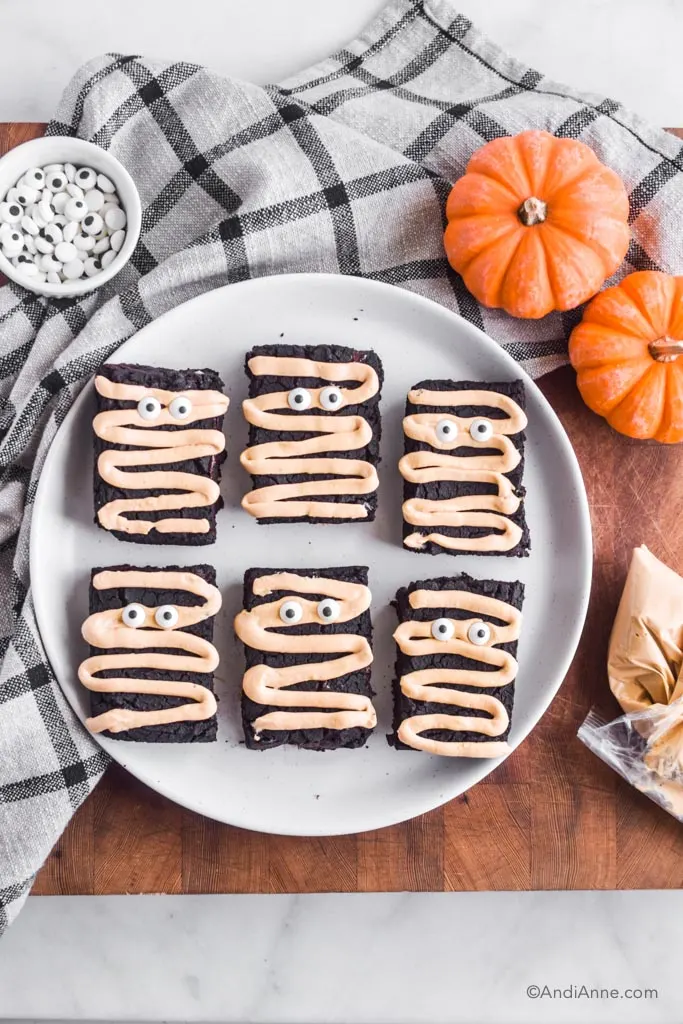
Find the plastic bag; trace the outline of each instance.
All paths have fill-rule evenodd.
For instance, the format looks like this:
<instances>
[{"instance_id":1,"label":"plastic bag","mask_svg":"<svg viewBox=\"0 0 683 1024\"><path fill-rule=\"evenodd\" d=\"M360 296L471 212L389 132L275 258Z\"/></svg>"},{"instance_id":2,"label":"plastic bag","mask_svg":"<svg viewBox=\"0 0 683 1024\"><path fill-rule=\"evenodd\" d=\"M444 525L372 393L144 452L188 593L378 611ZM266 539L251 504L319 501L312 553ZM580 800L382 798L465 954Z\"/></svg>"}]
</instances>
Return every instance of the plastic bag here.
<instances>
[{"instance_id":1,"label":"plastic bag","mask_svg":"<svg viewBox=\"0 0 683 1024\"><path fill-rule=\"evenodd\" d=\"M683 822L683 578L657 559L645 546L635 549L610 639L607 669L610 687L626 714L609 723L593 709L578 731L578 738L625 779Z\"/></svg>"},{"instance_id":2,"label":"plastic bag","mask_svg":"<svg viewBox=\"0 0 683 1024\"><path fill-rule=\"evenodd\" d=\"M632 785L661 806L680 821L683 821L683 697L668 705L656 704L645 710L626 714L610 722L605 721L597 712L591 710L578 731L578 738L594 753Z\"/></svg>"}]
</instances>

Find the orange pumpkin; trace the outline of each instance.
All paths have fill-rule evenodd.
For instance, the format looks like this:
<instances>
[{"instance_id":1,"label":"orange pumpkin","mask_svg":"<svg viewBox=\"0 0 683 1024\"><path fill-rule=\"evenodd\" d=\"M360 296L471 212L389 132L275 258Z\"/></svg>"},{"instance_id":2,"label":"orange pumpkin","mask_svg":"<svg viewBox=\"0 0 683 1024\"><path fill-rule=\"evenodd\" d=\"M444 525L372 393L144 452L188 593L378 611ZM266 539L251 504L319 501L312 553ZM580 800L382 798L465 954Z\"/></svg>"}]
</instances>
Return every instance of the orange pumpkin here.
<instances>
[{"instance_id":1,"label":"orange pumpkin","mask_svg":"<svg viewBox=\"0 0 683 1024\"><path fill-rule=\"evenodd\" d=\"M628 198L623 184L615 172L601 164L592 150L579 141L556 137L544 131L530 130L514 136L495 139L476 151L468 163L465 175L454 184L445 209L448 221L444 241L447 258L476 299L485 306L501 308L515 317L540 318L554 310L570 310L593 296L624 259L629 243Z\"/></svg>"},{"instance_id":2,"label":"orange pumpkin","mask_svg":"<svg viewBox=\"0 0 683 1024\"><path fill-rule=\"evenodd\" d=\"M616 431L634 438L652 438L665 443L683 442L683 278L653 271L631 273L619 284L600 293L587 306L581 322L572 332L569 349L571 363L577 371L577 383L583 399L592 410L605 418Z\"/></svg>"}]
</instances>

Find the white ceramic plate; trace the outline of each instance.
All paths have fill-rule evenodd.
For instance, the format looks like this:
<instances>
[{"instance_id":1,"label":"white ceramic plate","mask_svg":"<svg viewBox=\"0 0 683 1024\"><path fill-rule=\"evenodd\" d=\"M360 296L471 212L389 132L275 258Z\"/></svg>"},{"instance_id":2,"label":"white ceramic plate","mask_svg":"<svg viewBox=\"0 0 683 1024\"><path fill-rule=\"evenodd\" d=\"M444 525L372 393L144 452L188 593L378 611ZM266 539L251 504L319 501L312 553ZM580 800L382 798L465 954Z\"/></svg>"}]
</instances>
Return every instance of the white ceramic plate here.
<instances>
[{"instance_id":1,"label":"white ceramic plate","mask_svg":"<svg viewBox=\"0 0 683 1024\"><path fill-rule=\"evenodd\" d=\"M500 381L520 377L520 368L495 343L466 322L432 302L395 287L342 276L298 275L257 279L217 290L186 303L143 329L119 349L113 360L177 367L213 367L222 375L232 402L226 421L229 455L224 467L225 508L219 515L217 544L212 547L141 546L119 542L92 524L92 384L87 387L66 418L50 450L36 498L31 543L32 582L39 627L52 667L77 715L86 718L89 698L77 681L77 666L86 653L79 629L87 613L90 566L123 563L165 565L207 561L215 564L225 603L214 627L221 660L216 683L221 702L218 743L187 746L129 743L98 737L103 747L138 778L176 802L221 821L264 832L307 835L344 834L389 825L427 811L462 793L489 773L500 761L449 759L390 748L384 736L390 730L395 615L389 604L398 587L413 580L465 570L479 577L520 578L527 584L511 737L513 748L529 733L556 694L574 654L584 620L591 581L591 532L586 497L577 462L561 425L539 390L526 379L529 423L525 483L533 552L529 558L426 556L401 549L401 483L396 466L402 447L401 421L406 392L422 377ZM301 344L327 343L375 349L385 366L380 512L375 524L258 526L240 507L240 497L250 485L237 460L248 435L239 407L246 394L244 354L252 345L280 342ZM241 604L242 575L247 567L318 567L359 563L369 565L375 632L374 684L379 725L366 748L323 753L283 748L253 753L242 745L238 706L243 661L230 625Z\"/></svg>"}]
</instances>

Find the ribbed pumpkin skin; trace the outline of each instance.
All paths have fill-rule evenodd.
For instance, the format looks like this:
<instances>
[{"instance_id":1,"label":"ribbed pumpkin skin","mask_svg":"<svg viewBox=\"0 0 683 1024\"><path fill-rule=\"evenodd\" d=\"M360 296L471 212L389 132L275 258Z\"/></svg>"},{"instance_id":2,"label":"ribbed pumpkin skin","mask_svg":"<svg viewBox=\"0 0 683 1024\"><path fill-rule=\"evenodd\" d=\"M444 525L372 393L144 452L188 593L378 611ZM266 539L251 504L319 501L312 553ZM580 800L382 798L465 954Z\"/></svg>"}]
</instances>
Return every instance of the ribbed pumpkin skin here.
<instances>
[{"instance_id":1,"label":"ribbed pumpkin skin","mask_svg":"<svg viewBox=\"0 0 683 1024\"><path fill-rule=\"evenodd\" d=\"M615 430L630 437L644 439L652 438L663 443L683 442L683 284L683 278L654 271L643 271L628 275L619 285L606 289L590 302L579 325L572 332L569 349L570 360L577 372L577 383L583 399L592 410L605 418ZM682 350L681 354L674 354L677 344Z\"/></svg>"},{"instance_id":2,"label":"ribbed pumpkin skin","mask_svg":"<svg viewBox=\"0 0 683 1024\"><path fill-rule=\"evenodd\" d=\"M615 172L601 164L591 149L579 141L557 137L538 129L490 141L473 154L462 177L452 186L446 209L448 224L443 241L450 265L462 276L468 290L485 306L503 309L515 317L537 319L555 310L570 310L593 296L622 262L629 246L628 199L623 183ZM531 196L545 204L545 221L526 226L520 218L520 208Z\"/></svg>"}]
</instances>

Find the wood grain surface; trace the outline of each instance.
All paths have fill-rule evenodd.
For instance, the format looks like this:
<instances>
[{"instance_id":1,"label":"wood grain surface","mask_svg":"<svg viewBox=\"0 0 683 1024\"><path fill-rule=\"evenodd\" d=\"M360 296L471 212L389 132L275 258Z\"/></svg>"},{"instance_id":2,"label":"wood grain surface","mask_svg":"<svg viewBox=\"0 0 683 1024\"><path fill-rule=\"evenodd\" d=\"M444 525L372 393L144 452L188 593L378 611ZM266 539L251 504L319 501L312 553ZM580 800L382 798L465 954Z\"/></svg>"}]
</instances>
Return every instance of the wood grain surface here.
<instances>
[{"instance_id":1,"label":"wood grain surface","mask_svg":"<svg viewBox=\"0 0 683 1024\"><path fill-rule=\"evenodd\" d=\"M618 709L606 685L605 666L608 637L633 547L643 542L672 567L683 573L683 449L636 442L619 436L583 406L568 367L545 377L540 385L565 426L581 464L592 513L595 550L594 581L587 622L577 655L557 698L526 742L496 771L473 789L444 807L402 825L354 836L324 839L265 836L222 825L181 809L142 785L117 766L111 766L99 787L74 817L37 879L34 892L42 894L179 893L668 888L683 887L683 827L608 769L576 739L576 730L593 704L614 716ZM0 125L0 152L40 133L42 125Z\"/></svg>"}]
</instances>

